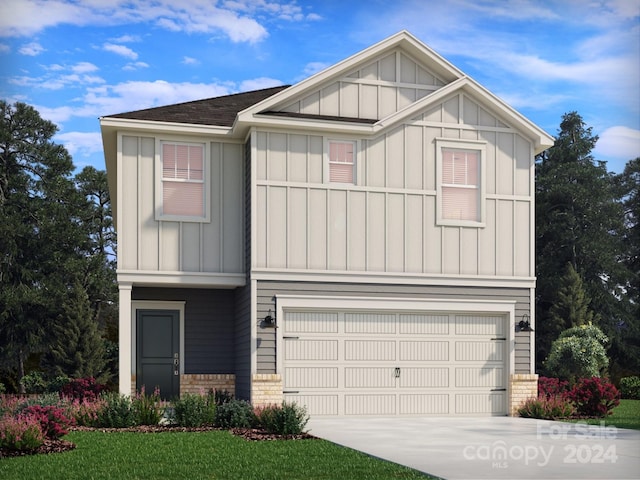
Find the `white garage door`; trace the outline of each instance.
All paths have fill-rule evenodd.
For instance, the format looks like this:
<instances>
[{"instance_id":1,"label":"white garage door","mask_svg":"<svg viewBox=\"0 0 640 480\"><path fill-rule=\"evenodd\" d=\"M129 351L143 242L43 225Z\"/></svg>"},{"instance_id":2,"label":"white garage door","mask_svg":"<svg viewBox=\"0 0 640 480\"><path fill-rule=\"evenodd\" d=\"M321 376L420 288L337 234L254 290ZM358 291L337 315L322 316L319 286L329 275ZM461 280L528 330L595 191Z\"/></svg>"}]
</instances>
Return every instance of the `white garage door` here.
<instances>
[{"instance_id":1,"label":"white garage door","mask_svg":"<svg viewBox=\"0 0 640 480\"><path fill-rule=\"evenodd\" d=\"M284 351L283 376L285 399L306 406L311 415L507 415L506 383L506 317L501 315L458 313L428 313L329 311L286 311L281 325Z\"/></svg>"}]
</instances>

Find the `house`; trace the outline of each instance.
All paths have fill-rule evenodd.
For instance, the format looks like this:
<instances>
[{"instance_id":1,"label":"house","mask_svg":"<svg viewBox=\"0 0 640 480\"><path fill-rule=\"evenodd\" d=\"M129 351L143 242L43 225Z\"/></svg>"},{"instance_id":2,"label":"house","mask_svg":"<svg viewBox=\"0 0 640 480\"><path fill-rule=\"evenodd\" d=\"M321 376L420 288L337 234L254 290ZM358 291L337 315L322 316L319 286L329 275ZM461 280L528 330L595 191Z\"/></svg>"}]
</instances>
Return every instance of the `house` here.
<instances>
[{"instance_id":1,"label":"house","mask_svg":"<svg viewBox=\"0 0 640 480\"><path fill-rule=\"evenodd\" d=\"M118 280L120 296L120 391L126 394L157 385L165 397L212 388L225 389L258 405L291 400L306 405L312 415L508 415L522 399L536 392L533 351L534 332L519 326L534 320L534 156L552 145L553 138L404 30L295 85L273 88L107 116L100 119L112 204L118 232Z\"/></svg>"}]
</instances>

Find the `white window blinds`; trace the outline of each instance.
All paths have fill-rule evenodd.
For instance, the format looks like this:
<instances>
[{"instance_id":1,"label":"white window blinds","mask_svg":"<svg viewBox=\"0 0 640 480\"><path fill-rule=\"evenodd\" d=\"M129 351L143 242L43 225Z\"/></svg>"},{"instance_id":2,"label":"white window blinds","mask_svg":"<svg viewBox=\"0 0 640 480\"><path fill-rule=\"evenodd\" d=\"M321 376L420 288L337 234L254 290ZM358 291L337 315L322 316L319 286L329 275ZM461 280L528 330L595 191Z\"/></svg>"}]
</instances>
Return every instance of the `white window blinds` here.
<instances>
[{"instance_id":1,"label":"white window blinds","mask_svg":"<svg viewBox=\"0 0 640 480\"><path fill-rule=\"evenodd\" d=\"M170 215L192 217L205 217L204 178L204 145L198 145L171 143L162 143L162 207L163 215Z\"/></svg>"},{"instance_id":2,"label":"white window blinds","mask_svg":"<svg viewBox=\"0 0 640 480\"><path fill-rule=\"evenodd\" d=\"M354 142L347 142L329 141L329 176L330 182L343 183L354 183Z\"/></svg>"},{"instance_id":3,"label":"white window blinds","mask_svg":"<svg viewBox=\"0 0 640 480\"><path fill-rule=\"evenodd\" d=\"M479 152L471 150L458 150L443 148L442 153L442 177L441 181L442 205L442 218L449 220L459 220L480 221L480 211L479 207L480 197L480 171Z\"/></svg>"}]
</instances>

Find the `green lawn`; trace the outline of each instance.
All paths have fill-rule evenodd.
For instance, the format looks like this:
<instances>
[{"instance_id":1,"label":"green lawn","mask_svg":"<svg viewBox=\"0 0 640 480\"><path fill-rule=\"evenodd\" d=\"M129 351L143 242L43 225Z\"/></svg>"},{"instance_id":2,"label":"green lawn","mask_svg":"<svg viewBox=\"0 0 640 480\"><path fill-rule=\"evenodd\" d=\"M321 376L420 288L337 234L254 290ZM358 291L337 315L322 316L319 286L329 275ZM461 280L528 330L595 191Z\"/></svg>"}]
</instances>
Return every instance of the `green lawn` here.
<instances>
[{"instance_id":1,"label":"green lawn","mask_svg":"<svg viewBox=\"0 0 640 480\"><path fill-rule=\"evenodd\" d=\"M602 421L606 426L614 426L618 428L624 428L640 430L640 400L621 400L619 405L614 409L612 414L604 419L587 419L575 420L581 422L596 425L600 425Z\"/></svg>"},{"instance_id":2,"label":"green lawn","mask_svg":"<svg viewBox=\"0 0 640 480\"><path fill-rule=\"evenodd\" d=\"M432 478L416 471L320 440L286 440L251 442L224 431L146 433L85 431L71 433L64 438L77 444L76 450L62 453L0 459L0 478L13 479L161 479L273 479L419 479Z\"/></svg>"}]
</instances>

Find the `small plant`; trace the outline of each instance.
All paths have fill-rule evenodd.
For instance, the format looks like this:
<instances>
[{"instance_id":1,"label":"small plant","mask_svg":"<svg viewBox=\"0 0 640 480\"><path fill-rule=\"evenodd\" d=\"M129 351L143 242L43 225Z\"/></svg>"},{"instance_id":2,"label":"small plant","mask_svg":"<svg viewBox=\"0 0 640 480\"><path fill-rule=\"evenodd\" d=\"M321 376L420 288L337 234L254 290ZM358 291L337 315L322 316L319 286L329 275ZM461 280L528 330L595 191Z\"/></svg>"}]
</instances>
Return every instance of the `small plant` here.
<instances>
[{"instance_id":1,"label":"small plant","mask_svg":"<svg viewBox=\"0 0 640 480\"><path fill-rule=\"evenodd\" d=\"M0 395L4 394L6 392L6 388L4 384L5 383L0 382Z\"/></svg>"},{"instance_id":2,"label":"small plant","mask_svg":"<svg viewBox=\"0 0 640 480\"><path fill-rule=\"evenodd\" d=\"M61 388L60 392L60 396L72 399L85 400L92 400L97 398L102 392L106 390L106 386L102 384L97 383L94 377L87 377L89 378L72 379Z\"/></svg>"},{"instance_id":3,"label":"small plant","mask_svg":"<svg viewBox=\"0 0 640 480\"><path fill-rule=\"evenodd\" d=\"M101 408L96 411L95 422L92 426L107 428L124 428L136 425L136 414L134 411L131 399L116 392L109 392L101 395L99 400L101 403Z\"/></svg>"},{"instance_id":4,"label":"small plant","mask_svg":"<svg viewBox=\"0 0 640 480\"><path fill-rule=\"evenodd\" d=\"M158 425L163 415L164 408L160 405L160 393L157 387L152 394L148 396L145 392L145 387L143 386L139 392L132 398L132 405L135 415L137 425Z\"/></svg>"},{"instance_id":5,"label":"small plant","mask_svg":"<svg viewBox=\"0 0 640 480\"><path fill-rule=\"evenodd\" d=\"M216 407L216 414L215 425L218 427L227 429L232 428L250 428L256 421L252 406L244 400L233 399Z\"/></svg>"},{"instance_id":6,"label":"small plant","mask_svg":"<svg viewBox=\"0 0 640 480\"><path fill-rule=\"evenodd\" d=\"M184 394L181 398L177 399L172 402L173 410L171 421L179 426L188 427L199 427L207 425L214 425L216 417L216 407L215 398L212 391L205 395L189 394Z\"/></svg>"},{"instance_id":7,"label":"small plant","mask_svg":"<svg viewBox=\"0 0 640 480\"><path fill-rule=\"evenodd\" d=\"M602 418L612 413L612 409L619 404L620 393L613 384L598 377L580 379L570 392L569 398L575 405L579 416Z\"/></svg>"},{"instance_id":8,"label":"small plant","mask_svg":"<svg viewBox=\"0 0 640 480\"><path fill-rule=\"evenodd\" d=\"M42 431L41 425L37 418L27 415L22 414L17 416L6 415L0 419L0 448L23 451L35 450L43 444L45 437Z\"/></svg>"},{"instance_id":9,"label":"small plant","mask_svg":"<svg viewBox=\"0 0 640 480\"><path fill-rule=\"evenodd\" d=\"M65 385L67 385L71 380L70 378L64 375L59 375L47 382L47 392L57 393L61 391Z\"/></svg>"},{"instance_id":10,"label":"small plant","mask_svg":"<svg viewBox=\"0 0 640 480\"><path fill-rule=\"evenodd\" d=\"M640 400L640 377L636 376L629 377L624 377L620 379L620 388L621 398L626 399L631 399Z\"/></svg>"},{"instance_id":11,"label":"small plant","mask_svg":"<svg viewBox=\"0 0 640 480\"><path fill-rule=\"evenodd\" d=\"M216 405L222 405L223 403L227 403L233 399L234 398L233 394L229 392L226 390L215 390L214 392L214 396Z\"/></svg>"},{"instance_id":12,"label":"small plant","mask_svg":"<svg viewBox=\"0 0 640 480\"><path fill-rule=\"evenodd\" d=\"M54 406L45 406L33 405L23 409L22 414L37 419L40 423L41 429L46 438L53 439L58 439L68 433L69 427L74 425L74 420L67 417L65 413L61 408Z\"/></svg>"},{"instance_id":13,"label":"small plant","mask_svg":"<svg viewBox=\"0 0 640 480\"><path fill-rule=\"evenodd\" d=\"M556 419L572 417L575 413L575 408L572 402L559 396L552 396L550 397L540 396L537 398L529 398L517 411L519 416L526 418L544 419L548 419L552 420Z\"/></svg>"},{"instance_id":14,"label":"small plant","mask_svg":"<svg viewBox=\"0 0 640 480\"><path fill-rule=\"evenodd\" d=\"M58 406L61 400L58 394L52 393L46 393L35 396L23 397L22 401L20 405L19 410L33 405L46 406Z\"/></svg>"},{"instance_id":15,"label":"small plant","mask_svg":"<svg viewBox=\"0 0 640 480\"><path fill-rule=\"evenodd\" d=\"M68 416L74 419L76 425L90 427L97 426L98 416L99 414L105 406L106 402L101 398L100 399L83 401L77 400L60 400Z\"/></svg>"},{"instance_id":16,"label":"small plant","mask_svg":"<svg viewBox=\"0 0 640 480\"><path fill-rule=\"evenodd\" d=\"M570 391L570 386L568 381L549 377L539 377L538 384L538 396L546 398L554 397L558 396L566 399Z\"/></svg>"},{"instance_id":17,"label":"small plant","mask_svg":"<svg viewBox=\"0 0 640 480\"><path fill-rule=\"evenodd\" d=\"M47 389L47 383L40 371L34 371L24 376L20 379L20 385L23 386L25 392L29 394L39 394L44 393Z\"/></svg>"},{"instance_id":18,"label":"small plant","mask_svg":"<svg viewBox=\"0 0 640 480\"><path fill-rule=\"evenodd\" d=\"M267 432L282 435L297 435L302 433L309 419L305 408L293 403L288 403L284 402L280 405L271 405L260 409L256 409L255 414L259 423Z\"/></svg>"}]
</instances>

